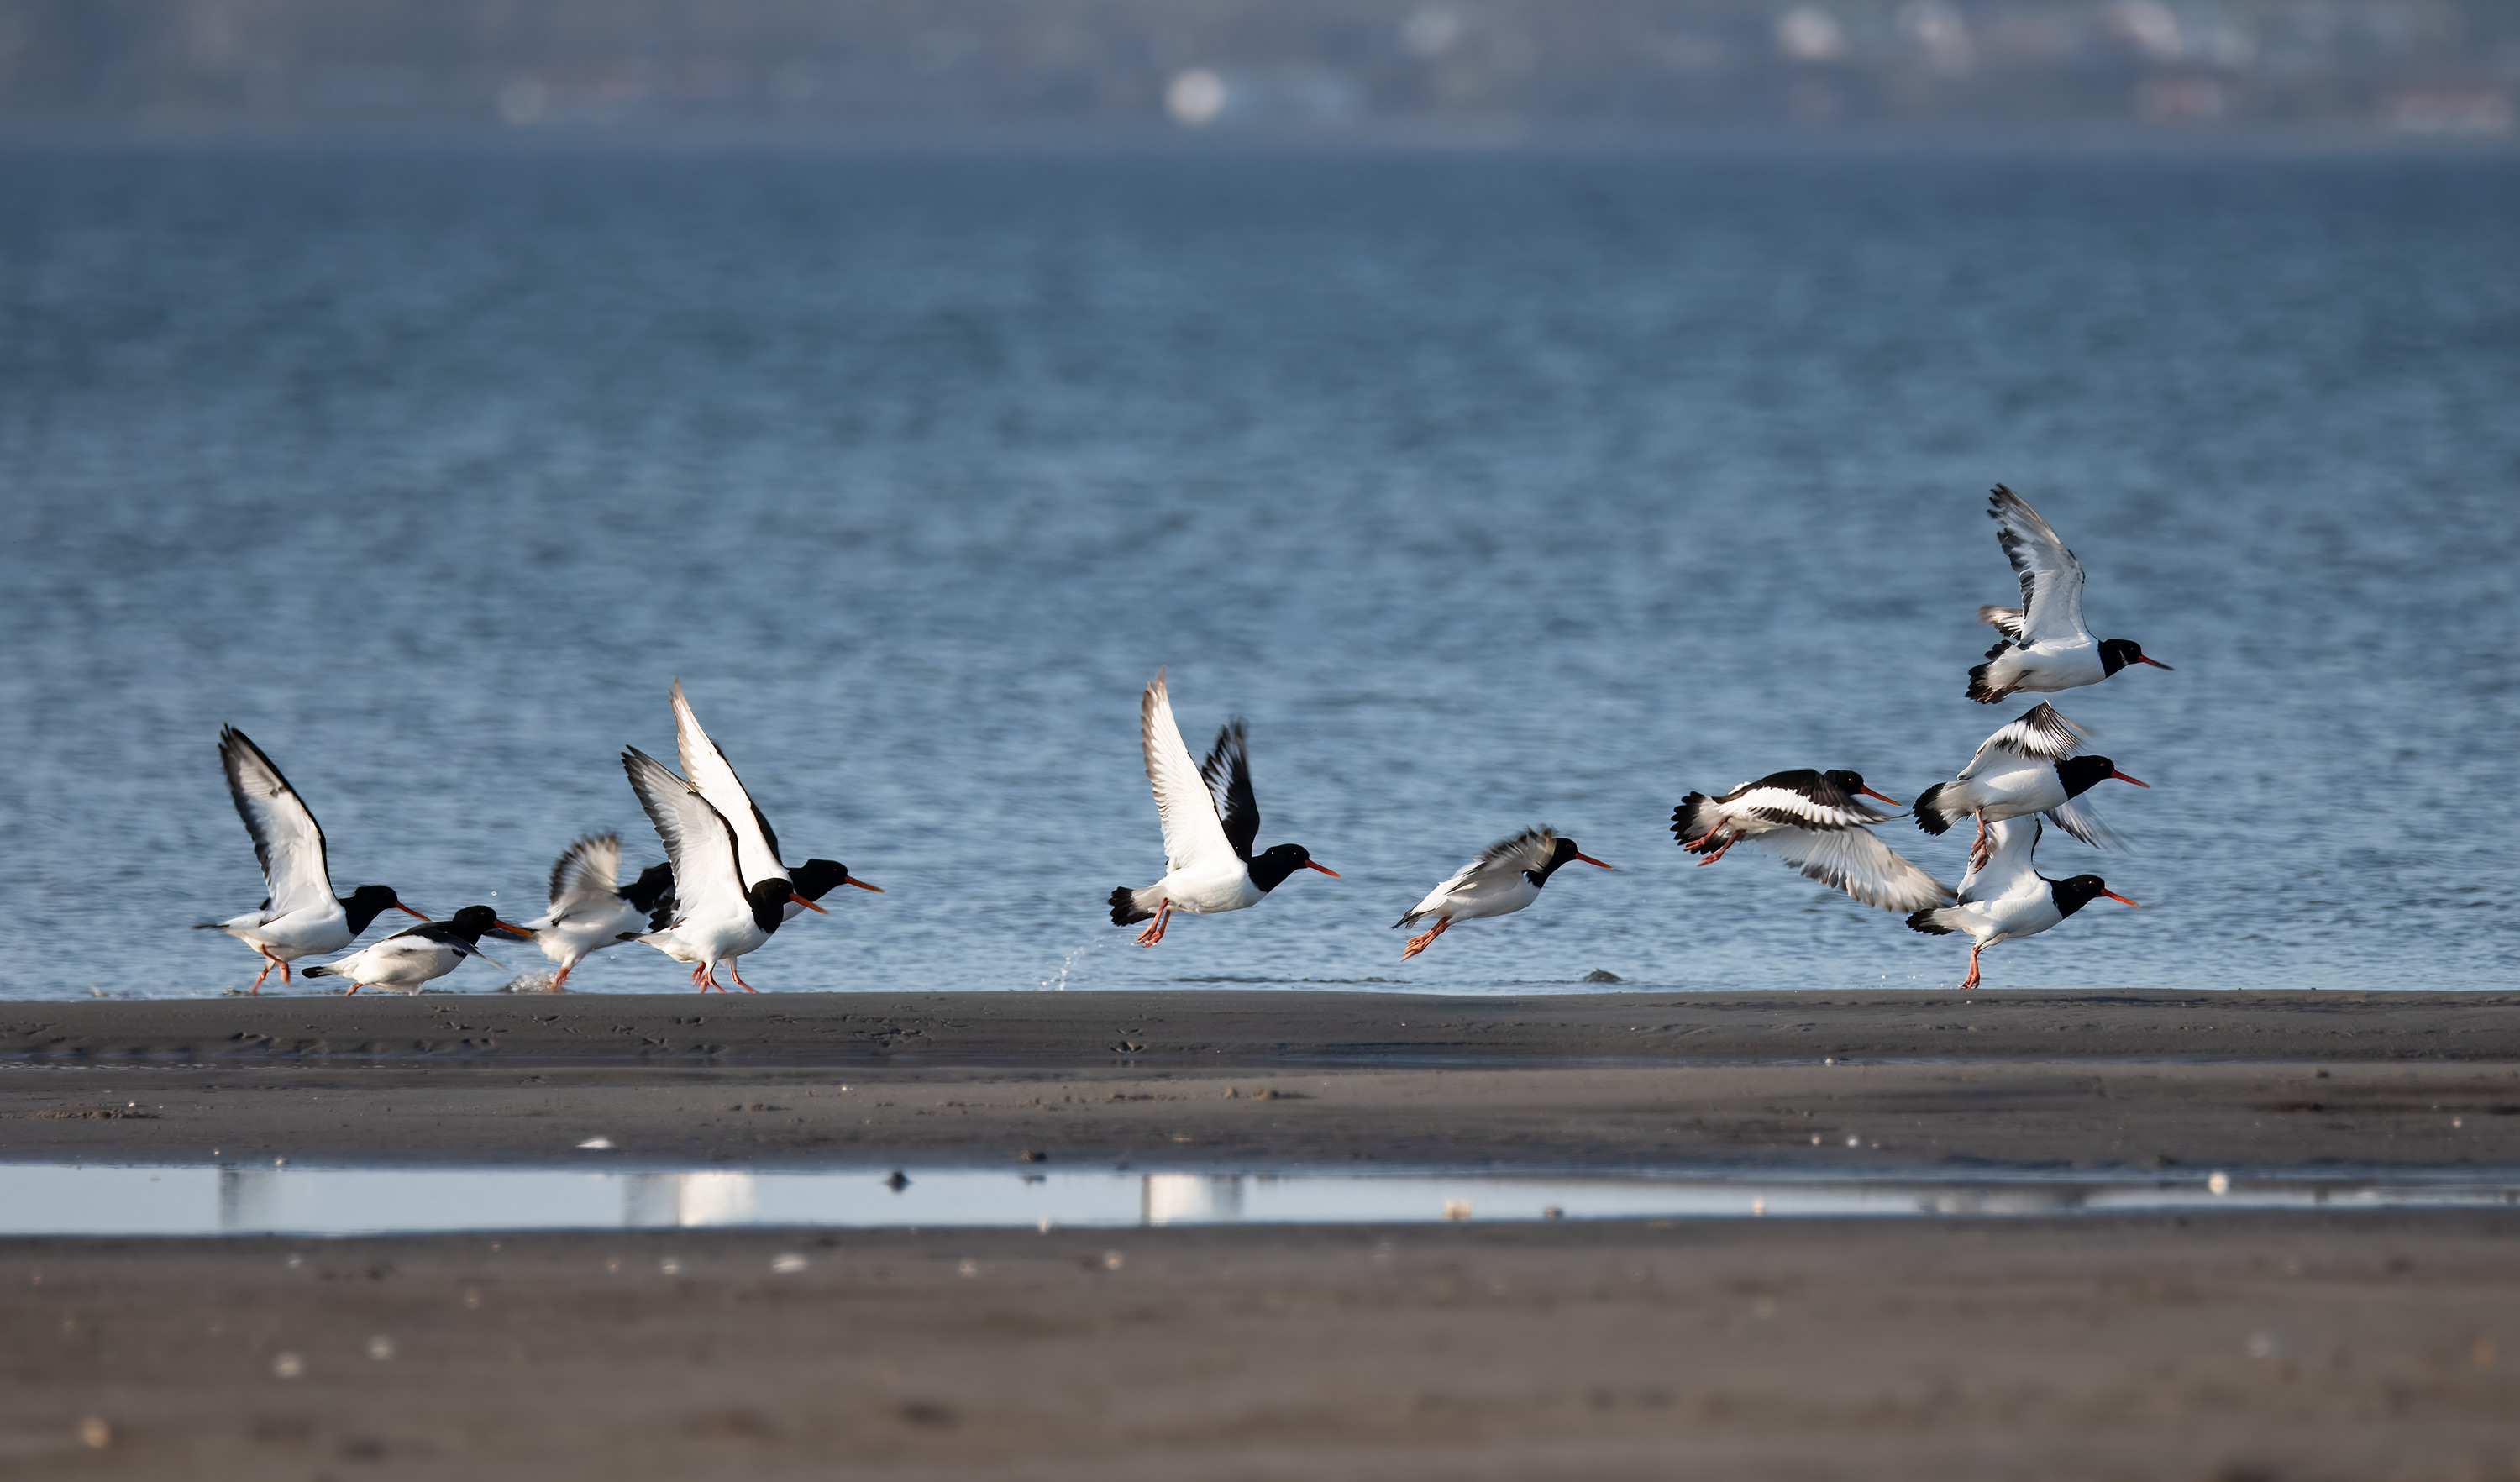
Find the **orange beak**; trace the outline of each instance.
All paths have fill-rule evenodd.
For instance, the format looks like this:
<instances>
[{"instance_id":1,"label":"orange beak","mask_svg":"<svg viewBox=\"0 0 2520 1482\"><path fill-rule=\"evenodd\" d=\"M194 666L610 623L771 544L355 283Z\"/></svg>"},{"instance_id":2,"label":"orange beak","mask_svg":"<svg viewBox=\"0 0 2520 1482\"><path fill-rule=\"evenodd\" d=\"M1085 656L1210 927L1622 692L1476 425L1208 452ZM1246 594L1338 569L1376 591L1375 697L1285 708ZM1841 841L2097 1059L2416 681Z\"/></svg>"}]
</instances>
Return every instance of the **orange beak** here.
<instances>
[{"instance_id":1,"label":"orange beak","mask_svg":"<svg viewBox=\"0 0 2520 1482\"><path fill-rule=\"evenodd\" d=\"M1868 786L1861 786L1857 789L1865 795L1868 795L1897 807L1906 806L1897 800L1879 792Z\"/></svg>"},{"instance_id":2,"label":"orange beak","mask_svg":"<svg viewBox=\"0 0 2520 1482\"><path fill-rule=\"evenodd\" d=\"M2173 667L2148 656L2138 656L2138 661L2174 672Z\"/></svg>"},{"instance_id":3,"label":"orange beak","mask_svg":"<svg viewBox=\"0 0 2520 1482\"><path fill-rule=\"evenodd\" d=\"M817 903L791 891L791 901L817 913L829 915L828 911Z\"/></svg>"},{"instance_id":4,"label":"orange beak","mask_svg":"<svg viewBox=\"0 0 2520 1482\"><path fill-rule=\"evenodd\" d=\"M536 939L536 933L530 929L513 924L499 920L496 923L498 928L519 939L530 941Z\"/></svg>"},{"instance_id":5,"label":"orange beak","mask_svg":"<svg viewBox=\"0 0 2520 1482\"><path fill-rule=\"evenodd\" d=\"M866 890L883 894L881 887L854 877L849 877L844 880L844 883Z\"/></svg>"},{"instance_id":6,"label":"orange beak","mask_svg":"<svg viewBox=\"0 0 2520 1482\"><path fill-rule=\"evenodd\" d=\"M2132 907L2141 908L2141 904L2112 891L2105 891L2101 892L2111 899Z\"/></svg>"},{"instance_id":7,"label":"orange beak","mask_svg":"<svg viewBox=\"0 0 2520 1482\"><path fill-rule=\"evenodd\" d=\"M1607 870L1615 868L1606 863L1591 857L1582 853L1578 852L1572 855L1573 859Z\"/></svg>"},{"instance_id":8,"label":"orange beak","mask_svg":"<svg viewBox=\"0 0 2520 1482\"><path fill-rule=\"evenodd\" d=\"M431 920L414 909L397 902L395 908L415 917L427 922Z\"/></svg>"},{"instance_id":9,"label":"orange beak","mask_svg":"<svg viewBox=\"0 0 2520 1482\"><path fill-rule=\"evenodd\" d=\"M2139 786L2148 788L2149 785L2121 772L2112 770L2111 778Z\"/></svg>"},{"instance_id":10,"label":"orange beak","mask_svg":"<svg viewBox=\"0 0 2520 1482\"><path fill-rule=\"evenodd\" d=\"M1339 877L1338 873L1315 862L1307 861L1305 867L1334 877Z\"/></svg>"}]
</instances>

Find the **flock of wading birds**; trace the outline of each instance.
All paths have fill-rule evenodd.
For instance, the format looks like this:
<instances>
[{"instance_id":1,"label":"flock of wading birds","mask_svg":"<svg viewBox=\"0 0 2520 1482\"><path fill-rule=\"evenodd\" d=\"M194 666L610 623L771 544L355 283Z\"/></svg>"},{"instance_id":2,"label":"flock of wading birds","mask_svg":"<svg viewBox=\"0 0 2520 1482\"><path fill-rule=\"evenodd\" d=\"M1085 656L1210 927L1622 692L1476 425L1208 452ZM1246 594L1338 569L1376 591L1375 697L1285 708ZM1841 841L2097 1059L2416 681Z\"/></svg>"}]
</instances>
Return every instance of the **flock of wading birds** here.
<instances>
[{"instance_id":1,"label":"flock of wading birds","mask_svg":"<svg viewBox=\"0 0 2520 1482\"><path fill-rule=\"evenodd\" d=\"M270 895L257 910L205 925L244 940L265 960L254 993L273 967L347 947L385 909L401 910L426 921L304 972L366 987L411 993L475 956L486 933L533 941L559 966L554 990L590 952L637 941L689 965L696 987L725 991L714 974L721 966L748 992L736 964L840 884L879 890L826 858L788 868L773 831L675 683L671 692L681 774L632 746L621 757L631 785L670 857L622 886L617 836L580 838L552 867L546 915L520 926L476 904L433 922L380 884L334 896L321 827L276 766L245 734L227 727L219 746L232 795L254 843ZM2049 930L2100 896L2135 906L2092 874L2051 880L2034 868L2044 818L2094 848L2119 846L2083 795L2105 779L2142 785L2104 757L2075 754L2090 734L2043 702L1994 733L1954 780L1925 788L1910 811L1928 834L1974 822L1969 868L1956 890L1889 848L1871 829L1902 815L1866 804L1866 796L1902 808L1850 770L1782 770L1714 797L1691 791L1672 813L1675 840L1709 866L1744 843L1865 904L1904 913L1912 929L1972 938L1965 990L1979 984L1979 954L1990 945ZM1291 842L1253 853L1260 822L1242 720L1228 722L1202 763L1184 745L1160 670L1142 697L1142 746L1165 842L1166 874L1151 886L1115 888L1107 900L1114 924L1148 923L1136 942L1159 943L1174 913L1212 914L1253 907L1299 869L1336 876ZM1992 704L2019 692L2053 692L2096 684L2134 663L2163 666L2127 639L2094 640L2082 619L2083 568L2049 525L2019 497L1999 484L1989 506L2023 594L2021 607L1981 606L1978 616L2003 635L1969 676L1968 698ZM1549 828L1533 828L1490 847L1429 892L1395 924L1433 923L1405 943L1403 961L1419 954L1456 922L1523 911L1568 862L1610 868Z\"/></svg>"}]
</instances>

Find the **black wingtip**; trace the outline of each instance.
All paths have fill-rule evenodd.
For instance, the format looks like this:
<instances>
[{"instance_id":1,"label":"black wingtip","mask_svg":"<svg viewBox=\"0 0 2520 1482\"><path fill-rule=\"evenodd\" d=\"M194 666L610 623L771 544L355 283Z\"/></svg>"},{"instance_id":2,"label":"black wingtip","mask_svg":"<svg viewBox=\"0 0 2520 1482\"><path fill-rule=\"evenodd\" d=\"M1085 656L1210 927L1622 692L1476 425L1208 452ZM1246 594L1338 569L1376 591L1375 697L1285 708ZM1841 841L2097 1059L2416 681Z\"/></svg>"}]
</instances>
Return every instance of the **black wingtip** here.
<instances>
[{"instance_id":1,"label":"black wingtip","mask_svg":"<svg viewBox=\"0 0 2520 1482\"><path fill-rule=\"evenodd\" d=\"M1700 810L1709 800L1705 793L1692 791L1673 810L1671 828L1676 844L1686 847L1689 841L1702 837L1709 830L1698 825L1697 816Z\"/></svg>"}]
</instances>

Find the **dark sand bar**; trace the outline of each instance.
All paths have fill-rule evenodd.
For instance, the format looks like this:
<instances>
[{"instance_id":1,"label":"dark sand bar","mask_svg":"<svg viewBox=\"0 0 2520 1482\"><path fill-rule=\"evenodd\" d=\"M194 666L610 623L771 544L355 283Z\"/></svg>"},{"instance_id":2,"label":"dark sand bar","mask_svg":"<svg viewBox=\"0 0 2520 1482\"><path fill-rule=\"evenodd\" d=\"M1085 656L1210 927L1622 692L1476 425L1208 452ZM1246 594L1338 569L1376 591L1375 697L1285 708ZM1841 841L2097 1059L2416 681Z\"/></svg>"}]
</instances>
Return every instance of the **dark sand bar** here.
<instances>
[{"instance_id":1,"label":"dark sand bar","mask_svg":"<svg viewBox=\"0 0 2520 1482\"><path fill-rule=\"evenodd\" d=\"M1365 1226L974 1230L652 1229L377 1237L0 1239L0 1475L149 1477L1824 1477L2520 1478L2520 1209L2347 1210L1866 1220L1720 1218ZM2520 1172L2520 995L1874 993L1439 997L1232 990L1138 993L221 1000L17 1004L0 1012L0 1159L27 1162L789 1168L1130 1169L1259 1174L1328 1169L1715 1170L1766 1176L2098 1171L2196 1182L2215 1169L2475 1178Z\"/></svg>"}]
</instances>

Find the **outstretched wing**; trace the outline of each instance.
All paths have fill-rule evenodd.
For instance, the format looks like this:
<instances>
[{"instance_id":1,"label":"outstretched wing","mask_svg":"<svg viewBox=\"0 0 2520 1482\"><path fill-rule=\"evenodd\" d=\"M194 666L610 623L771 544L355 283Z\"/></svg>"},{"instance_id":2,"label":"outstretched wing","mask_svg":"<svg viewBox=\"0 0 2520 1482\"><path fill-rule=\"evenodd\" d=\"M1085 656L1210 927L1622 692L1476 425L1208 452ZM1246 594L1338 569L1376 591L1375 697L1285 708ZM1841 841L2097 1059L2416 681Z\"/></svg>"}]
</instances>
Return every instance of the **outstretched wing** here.
<instances>
[{"instance_id":1,"label":"outstretched wing","mask_svg":"<svg viewBox=\"0 0 2520 1482\"><path fill-rule=\"evenodd\" d=\"M2030 645L2051 640L2073 641L2085 636L2081 605L2085 576L2082 565L2048 524L2024 501L2002 484L1991 490L1990 515L2000 525L2000 542L2019 578L2023 601L2022 630L2014 640Z\"/></svg>"},{"instance_id":2,"label":"outstretched wing","mask_svg":"<svg viewBox=\"0 0 2520 1482\"><path fill-rule=\"evenodd\" d=\"M1958 899L1962 904L1998 898L2022 884L2025 876L2035 874L2035 851L2044 831L2038 816L2033 815L1998 821L1988 827L1989 857L1985 866L1971 869L1960 881Z\"/></svg>"},{"instance_id":3,"label":"outstretched wing","mask_svg":"<svg viewBox=\"0 0 2520 1482\"><path fill-rule=\"evenodd\" d=\"M1183 741L1169 702L1165 672L1160 670L1142 697L1142 742L1145 764L1159 815L1170 873L1238 857L1227 834L1211 790Z\"/></svg>"},{"instance_id":4,"label":"outstretched wing","mask_svg":"<svg viewBox=\"0 0 2520 1482\"><path fill-rule=\"evenodd\" d=\"M2025 615L2023 609L1990 605L1978 608L1978 620L1999 630L2006 640L2014 644L2021 643L2024 635Z\"/></svg>"},{"instance_id":5,"label":"outstretched wing","mask_svg":"<svg viewBox=\"0 0 2520 1482\"><path fill-rule=\"evenodd\" d=\"M1995 756L2048 761L2061 760L2074 754L2092 737L2089 731L2055 711L2050 704L2043 702L1998 730L1982 743L1962 776L1974 776L1984 762Z\"/></svg>"},{"instance_id":6,"label":"outstretched wing","mask_svg":"<svg viewBox=\"0 0 2520 1482\"><path fill-rule=\"evenodd\" d=\"M1831 784L1821 772L1806 769L1774 774L1742 786L1715 801L1728 817L1774 827L1835 830L1859 828L1899 816L1895 813L1873 808Z\"/></svg>"},{"instance_id":7,"label":"outstretched wing","mask_svg":"<svg viewBox=\"0 0 2520 1482\"><path fill-rule=\"evenodd\" d=\"M231 726L222 728L219 750L234 803L252 840L269 894L265 909L276 918L308 907L322 908L336 901L329 877L326 840L316 820L277 767L246 735Z\"/></svg>"},{"instance_id":8,"label":"outstretched wing","mask_svg":"<svg viewBox=\"0 0 2520 1482\"><path fill-rule=\"evenodd\" d=\"M647 753L633 747L625 749L622 759L629 781L666 848L674 871L678 906L681 914L736 915L749 908L743 897L745 886L738 872L738 837L723 816L692 786Z\"/></svg>"},{"instance_id":9,"label":"outstretched wing","mask_svg":"<svg viewBox=\"0 0 2520 1482\"><path fill-rule=\"evenodd\" d=\"M620 849L618 835L608 833L584 837L571 844L555 862L549 879L547 920L556 925L568 917L600 911L609 913L616 909L620 899L617 888Z\"/></svg>"},{"instance_id":10,"label":"outstretched wing","mask_svg":"<svg viewBox=\"0 0 2520 1482\"><path fill-rule=\"evenodd\" d=\"M1957 892L1891 849L1867 829L1819 830L1782 829L1743 838L1742 842L1774 855L1811 878L1842 891L1865 905L1905 913L1952 904Z\"/></svg>"},{"instance_id":11,"label":"outstretched wing","mask_svg":"<svg viewBox=\"0 0 2520 1482\"><path fill-rule=\"evenodd\" d=\"M1238 716L1220 729L1215 744L1199 769L1228 840L1238 857L1249 860L1261 822L1247 761L1247 730L1245 721Z\"/></svg>"},{"instance_id":12,"label":"outstretched wing","mask_svg":"<svg viewBox=\"0 0 2520 1482\"><path fill-rule=\"evenodd\" d=\"M2046 818L2065 831L2094 848L2107 849L2126 849L2125 839L2102 821L2091 805L2089 793L2069 799L2061 806L2047 811Z\"/></svg>"},{"instance_id":13,"label":"outstretched wing","mask_svg":"<svg viewBox=\"0 0 2520 1482\"><path fill-rule=\"evenodd\" d=\"M677 678L670 689L676 723L678 756L689 784L723 817L738 838L742 876L747 883L787 876L775 834L728 761L699 725Z\"/></svg>"}]
</instances>

